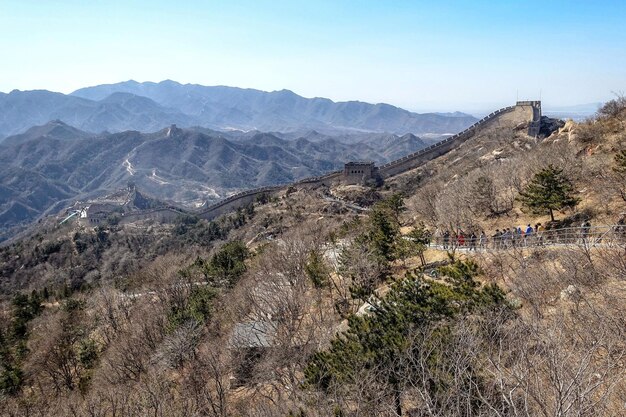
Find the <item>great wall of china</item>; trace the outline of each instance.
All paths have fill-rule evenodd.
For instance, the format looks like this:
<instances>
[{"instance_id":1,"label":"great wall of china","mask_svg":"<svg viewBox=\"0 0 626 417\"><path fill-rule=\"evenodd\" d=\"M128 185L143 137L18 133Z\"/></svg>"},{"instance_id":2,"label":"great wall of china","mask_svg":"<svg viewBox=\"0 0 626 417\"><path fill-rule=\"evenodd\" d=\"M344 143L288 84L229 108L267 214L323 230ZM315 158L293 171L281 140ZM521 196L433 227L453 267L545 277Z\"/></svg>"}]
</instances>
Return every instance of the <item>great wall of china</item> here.
<instances>
[{"instance_id":1,"label":"great wall of china","mask_svg":"<svg viewBox=\"0 0 626 417\"><path fill-rule=\"evenodd\" d=\"M427 162L445 154L473 137L479 132L494 126L509 126L514 127L523 123L528 123L528 135L537 136L540 128L541 112L541 101L518 101L516 105L503 108L491 113L461 132L418 151L378 167L374 167L373 163L359 163L372 169L370 174L383 180L405 172L420 166ZM334 171L321 176L302 179L296 182L247 190L233 195L198 211L192 212L187 212L175 207L166 207L127 213L121 216L120 223L129 223L140 220L150 219L162 222L172 221L182 215L193 215L208 220L212 220L222 215L233 211L256 201L259 196L277 192L292 186L316 188L314 187L337 185L343 182L352 183L355 177L350 175L348 168L351 163L347 163L344 170ZM362 169L354 172L363 173Z\"/></svg>"}]
</instances>

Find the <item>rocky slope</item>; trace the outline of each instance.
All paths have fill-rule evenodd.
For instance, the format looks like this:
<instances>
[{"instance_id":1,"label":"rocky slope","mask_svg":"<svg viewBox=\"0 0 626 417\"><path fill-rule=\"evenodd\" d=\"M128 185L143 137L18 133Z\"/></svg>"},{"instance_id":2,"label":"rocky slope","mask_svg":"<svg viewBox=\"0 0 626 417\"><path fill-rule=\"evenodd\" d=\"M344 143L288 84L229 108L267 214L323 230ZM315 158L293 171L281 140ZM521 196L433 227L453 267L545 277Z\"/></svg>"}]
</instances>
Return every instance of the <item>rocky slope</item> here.
<instances>
[{"instance_id":1,"label":"rocky slope","mask_svg":"<svg viewBox=\"0 0 626 417\"><path fill-rule=\"evenodd\" d=\"M56 219L45 219L35 234L0 249L0 301L5 319L0 322L2 352L0 412L7 415L107 415L113 412L131 416L228 415L257 416L313 415L510 415L518 405L522 415L558 415L564 404L576 415L621 415L626 387L624 332L625 263L623 246L590 245L584 239L570 244L449 253L437 247L422 252L424 264L402 232L440 227L481 228L510 227L524 221L544 221L546 216L525 211L516 198L537 171L550 164L562 167L582 200L577 207L557 214L559 221L586 216L595 224L608 224L625 209L626 165L626 105L621 115L582 124L570 122L541 141L527 135L527 126L492 126L444 156L394 178L378 189L351 186L311 189L294 187L212 222L184 217L172 225L146 221L123 225L101 224L94 228L70 221L59 227ZM348 199L370 210L355 210L341 200ZM269 146L277 140L268 136L256 139ZM182 137L198 138L197 133L181 132Z\"/></svg>"}]
</instances>

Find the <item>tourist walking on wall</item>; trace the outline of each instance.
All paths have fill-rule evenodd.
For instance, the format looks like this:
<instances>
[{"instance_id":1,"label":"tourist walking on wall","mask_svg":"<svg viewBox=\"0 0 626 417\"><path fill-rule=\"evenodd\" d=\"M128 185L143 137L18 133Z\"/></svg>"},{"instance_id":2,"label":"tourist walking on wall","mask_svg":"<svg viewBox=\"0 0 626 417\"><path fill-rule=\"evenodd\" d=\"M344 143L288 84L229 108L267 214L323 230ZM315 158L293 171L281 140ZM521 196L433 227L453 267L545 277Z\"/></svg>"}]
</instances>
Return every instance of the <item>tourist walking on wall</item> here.
<instances>
[{"instance_id":1,"label":"tourist walking on wall","mask_svg":"<svg viewBox=\"0 0 626 417\"><path fill-rule=\"evenodd\" d=\"M581 228L581 233L582 243L584 244L589 236L590 232L591 224L589 220L587 220L582 223Z\"/></svg>"},{"instance_id":2,"label":"tourist walking on wall","mask_svg":"<svg viewBox=\"0 0 626 417\"><path fill-rule=\"evenodd\" d=\"M494 235L492 236L493 248L495 249L499 249L501 246L502 232L498 229L496 229L496 231Z\"/></svg>"},{"instance_id":3,"label":"tourist walking on wall","mask_svg":"<svg viewBox=\"0 0 626 417\"><path fill-rule=\"evenodd\" d=\"M481 249L485 249L486 247L487 241L487 237L484 231L481 231L481 233L479 237L479 246Z\"/></svg>"},{"instance_id":4,"label":"tourist walking on wall","mask_svg":"<svg viewBox=\"0 0 626 417\"><path fill-rule=\"evenodd\" d=\"M524 246L524 231L523 231L521 226L518 226L515 230L515 238L517 239L517 243L521 246Z\"/></svg>"},{"instance_id":5,"label":"tourist walking on wall","mask_svg":"<svg viewBox=\"0 0 626 417\"><path fill-rule=\"evenodd\" d=\"M621 213L615 227L615 231L620 235L626 235L626 213Z\"/></svg>"},{"instance_id":6,"label":"tourist walking on wall","mask_svg":"<svg viewBox=\"0 0 626 417\"><path fill-rule=\"evenodd\" d=\"M477 236L476 235L474 232L472 232L469 238L470 246L470 250L472 250L476 251Z\"/></svg>"},{"instance_id":7,"label":"tourist walking on wall","mask_svg":"<svg viewBox=\"0 0 626 417\"><path fill-rule=\"evenodd\" d=\"M537 223L535 227L535 232L537 240L538 245L542 245L543 243L544 235L543 237L544 232L544 228L541 223Z\"/></svg>"},{"instance_id":8,"label":"tourist walking on wall","mask_svg":"<svg viewBox=\"0 0 626 417\"><path fill-rule=\"evenodd\" d=\"M533 228L529 223L526 228L524 237L525 245L528 246L528 244L532 244L533 243L531 240L534 236L534 230Z\"/></svg>"},{"instance_id":9,"label":"tourist walking on wall","mask_svg":"<svg viewBox=\"0 0 626 417\"><path fill-rule=\"evenodd\" d=\"M465 238L464 234L462 230L459 230L458 234L457 232L457 246L461 247L465 245Z\"/></svg>"},{"instance_id":10,"label":"tourist walking on wall","mask_svg":"<svg viewBox=\"0 0 626 417\"><path fill-rule=\"evenodd\" d=\"M504 229L504 230L501 237L502 239L502 247L505 248L512 246L512 241L513 235L511 230L507 228L508 229Z\"/></svg>"}]
</instances>

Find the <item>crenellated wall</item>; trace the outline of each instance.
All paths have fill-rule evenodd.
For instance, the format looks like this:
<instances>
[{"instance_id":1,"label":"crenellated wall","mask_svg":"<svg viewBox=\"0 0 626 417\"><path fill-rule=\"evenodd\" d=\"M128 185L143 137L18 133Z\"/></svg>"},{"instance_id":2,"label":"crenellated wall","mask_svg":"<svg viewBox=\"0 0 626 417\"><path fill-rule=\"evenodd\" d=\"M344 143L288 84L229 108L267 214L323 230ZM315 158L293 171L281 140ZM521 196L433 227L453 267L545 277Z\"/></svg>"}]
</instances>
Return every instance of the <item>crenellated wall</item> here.
<instances>
[{"instance_id":1,"label":"crenellated wall","mask_svg":"<svg viewBox=\"0 0 626 417\"><path fill-rule=\"evenodd\" d=\"M444 140L394 161L387 163L372 171L384 179L397 175L417 167L450 151L473 137L480 131L494 127L501 127L506 126L515 127L523 123L529 123L528 134L534 136L538 135L541 116L541 101L518 101L515 106L506 107L493 112L466 129ZM353 183L351 175L346 175L344 170L330 172L322 176L306 178L293 183L247 190L231 196L212 205L198 212L186 212L174 207L168 207L126 214L122 216L121 223L126 223L138 220L149 219L166 222L172 221L182 215L195 215L204 219L211 220L251 203L255 202L260 195L274 193L285 189L290 186L296 186L313 188L323 185L330 186L345 182Z\"/></svg>"},{"instance_id":2,"label":"crenellated wall","mask_svg":"<svg viewBox=\"0 0 626 417\"><path fill-rule=\"evenodd\" d=\"M158 208L127 213L120 214L119 224L123 224L130 223L141 220L151 220L164 223L170 223L181 216L189 214L180 209L172 207L161 207L163 208Z\"/></svg>"},{"instance_id":3,"label":"crenellated wall","mask_svg":"<svg viewBox=\"0 0 626 417\"><path fill-rule=\"evenodd\" d=\"M514 111L515 106L511 106L495 111L477 122L463 131L456 134L444 140L399 159L383 165L378 169L383 178L387 178L402 173L419 166L450 151L475 135L477 131L493 120L505 113Z\"/></svg>"},{"instance_id":4,"label":"crenellated wall","mask_svg":"<svg viewBox=\"0 0 626 417\"><path fill-rule=\"evenodd\" d=\"M271 194L284 189L290 186L297 185L303 187L308 187L313 188L322 185L331 185L337 183L342 171L335 171L322 176L306 178L293 183L265 187L249 190L233 195L210 206L200 212L195 214L204 219L211 220L219 216L237 209L255 201L260 196L264 194Z\"/></svg>"},{"instance_id":5,"label":"crenellated wall","mask_svg":"<svg viewBox=\"0 0 626 417\"><path fill-rule=\"evenodd\" d=\"M537 101L528 101L526 102L518 102L515 106L511 106L500 109L486 116L466 129L444 140L394 161L390 162L379 167L379 173L384 178L389 178L417 167L448 152L457 147L474 136L479 132L492 126L502 127L508 125L512 127L520 124L529 122L529 135L534 123L539 124L541 116L541 104Z\"/></svg>"},{"instance_id":6,"label":"crenellated wall","mask_svg":"<svg viewBox=\"0 0 626 417\"><path fill-rule=\"evenodd\" d=\"M165 207L122 214L120 218L120 223L123 224L141 220L152 220L162 222L171 222L183 215L190 215L199 217L207 220L211 220L254 202L264 194L271 194L284 189L290 186L296 185L305 188L314 188L321 185L325 185L329 186L338 183L341 175L342 171L334 171L322 176L306 178L293 183L274 186L263 187L244 191L233 195L223 200L217 202L204 209L194 212L192 211L188 212L175 207Z\"/></svg>"},{"instance_id":7,"label":"crenellated wall","mask_svg":"<svg viewBox=\"0 0 626 417\"><path fill-rule=\"evenodd\" d=\"M236 194L212 205L200 212L195 214L199 217L207 220L211 220L224 214L234 211L239 208L247 205L256 201L258 197L264 194L270 194L284 188L284 186L273 186L271 187L264 187L257 189L250 190Z\"/></svg>"}]
</instances>

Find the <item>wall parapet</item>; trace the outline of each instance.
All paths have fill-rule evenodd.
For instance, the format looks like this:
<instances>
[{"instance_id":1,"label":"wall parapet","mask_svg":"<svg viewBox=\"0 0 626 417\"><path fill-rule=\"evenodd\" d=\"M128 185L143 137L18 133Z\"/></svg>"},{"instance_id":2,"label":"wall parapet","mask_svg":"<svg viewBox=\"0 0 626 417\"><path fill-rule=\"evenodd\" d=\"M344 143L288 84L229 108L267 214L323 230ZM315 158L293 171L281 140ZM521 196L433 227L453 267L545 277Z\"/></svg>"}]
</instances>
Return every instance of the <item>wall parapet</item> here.
<instances>
[{"instance_id":1,"label":"wall parapet","mask_svg":"<svg viewBox=\"0 0 626 417\"><path fill-rule=\"evenodd\" d=\"M377 172L384 178L400 174L444 154L472 137L480 127L505 113L513 111L517 106L532 106L534 110L532 123L537 122L537 113L541 115L541 101L518 101L515 106L504 107L489 114L462 131L443 140L393 161L389 162L378 167ZM195 215L205 219L212 219L236 207L240 207L253 201L259 195L266 193L273 193L294 185L328 185L332 182L338 182L345 170L336 170L320 176L309 177L293 182L271 186L267 186L243 191L230 196L198 211L187 211L171 206L134 213L127 213L122 219L128 221L133 218L147 218L152 214L156 216L166 212L170 215Z\"/></svg>"},{"instance_id":2,"label":"wall parapet","mask_svg":"<svg viewBox=\"0 0 626 417\"><path fill-rule=\"evenodd\" d=\"M475 133L476 129L495 118L503 114L514 110L516 106L510 106L495 111L489 114L462 131L443 140L413 153L391 162L385 164L379 167L379 170L383 176L389 173L394 168L405 163L410 160L421 158L428 154L437 154L433 157L439 156L436 151L441 150L447 147L453 142L457 141L460 139L468 139ZM394 171L392 175L396 175L399 173Z\"/></svg>"},{"instance_id":3,"label":"wall parapet","mask_svg":"<svg viewBox=\"0 0 626 417\"><path fill-rule=\"evenodd\" d=\"M529 100L525 101L518 101L516 102L516 106L539 106L541 105L541 101L535 100Z\"/></svg>"}]
</instances>

